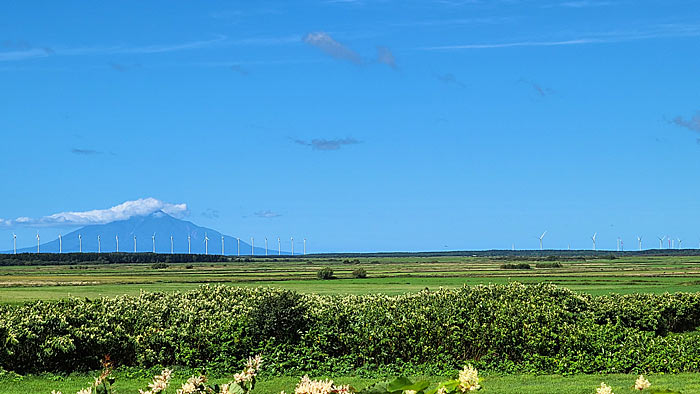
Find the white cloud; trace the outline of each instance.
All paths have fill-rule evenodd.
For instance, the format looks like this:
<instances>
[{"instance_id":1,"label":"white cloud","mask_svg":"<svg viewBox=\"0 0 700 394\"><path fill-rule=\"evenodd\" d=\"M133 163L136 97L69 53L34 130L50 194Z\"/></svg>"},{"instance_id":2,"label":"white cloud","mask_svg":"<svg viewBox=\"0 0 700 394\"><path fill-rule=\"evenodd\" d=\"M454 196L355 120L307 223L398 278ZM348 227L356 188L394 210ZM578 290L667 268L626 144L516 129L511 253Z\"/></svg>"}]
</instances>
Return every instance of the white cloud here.
<instances>
[{"instance_id":1,"label":"white cloud","mask_svg":"<svg viewBox=\"0 0 700 394\"><path fill-rule=\"evenodd\" d=\"M172 204L153 198L143 198L138 200L128 201L107 209L99 209L87 211L76 211L62 212L39 218L19 217L13 220L0 219L0 224L7 226L17 225L26 226L35 226L39 227L44 226L61 226L101 224L128 219L137 216L143 216L162 211L169 215L176 217L185 217L188 213L188 209L186 203L176 204Z\"/></svg>"}]
</instances>

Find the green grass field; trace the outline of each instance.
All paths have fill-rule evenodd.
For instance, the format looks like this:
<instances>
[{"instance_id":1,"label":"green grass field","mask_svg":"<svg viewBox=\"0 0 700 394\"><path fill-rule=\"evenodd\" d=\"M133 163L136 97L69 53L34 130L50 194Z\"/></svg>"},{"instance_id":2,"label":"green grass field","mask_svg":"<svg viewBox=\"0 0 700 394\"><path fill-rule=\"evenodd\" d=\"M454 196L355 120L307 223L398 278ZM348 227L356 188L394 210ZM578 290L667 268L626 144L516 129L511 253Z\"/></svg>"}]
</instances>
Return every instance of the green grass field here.
<instances>
[{"instance_id":1,"label":"green grass field","mask_svg":"<svg viewBox=\"0 0 700 394\"><path fill-rule=\"evenodd\" d=\"M511 270L499 268L506 261L497 259L456 257L404 258L384 258L360 258L357 264L345 264L340 261L319 259L275 261L260 259L249 262L240 262L205 264L172 264L166 269L153 269L150 264L126 264L63 266L22 266L0 267L0 303L21 303L37 299L52 300L70 297L91 297L137 294L141 291L165 291L188 290L205 283L221 283L234 286L274 286L307 293L332 294L359 294L376 292L394 294L417 291L421 289L518 281L523 283L549 282L578 291L594 294L643 292L654 293L684 291L691 292L700 291L700 257L624 257L612 260L600 259L562 261L563 268L536 268L537 261L527 261L533 268L529 270ZM325 266L332 267L338 280L316 280L316 271ZM367 279L352 279L352 270L362 267L369 273Z\"/></svg>"},{"instance_id":2,"label":"green grass field","mask_svg":"<svg viewBox=\"0 0 700 394\"><path fill-rule=\"evenodd\" d=\"M485 393L512 394L592 394L602 381L611 386L616 394L639 392L632 389L637 375L613 374L611 375L579 375L566 377L553 375L530 376L526 375L494 376L485 376L481 384L483 388L480 392ZM87 376L72 376L67 378L47 377L26 377L20 381L4 380L0 386L0 394L49 393L53 390L59 390L66 394L71 394L91 383L91 378ZM674 375L654 375L648 376L653 388L661 388L679 391L685 394L700 393L700 379L697 374L678 374ZM279 377L281 378L264 379L260 381L253 392L255 394L279 394L282 389L287 393L293 393L295 386L299 379L295 377ZM138 389L145 389L150 380L146 378L131 379L119 377L114 387L120 394L138 393ZM377 380L352 377L330 377L338 384L349 384L359 390ZM183 382L184 378L174 379L169 392L173 392ZM432 377L422 377L435 382L446 380L446 378ZM231 379L212 379L212 383L225 383Z\"/></svg>"},{"instance_id":3,"label":"green grass field","mask_svg":"<svg viewBox=\"0 0 700 394\"><path fill-rule=\"evenodd\" d=\"M533 267L528 270L511 270L499 268L504 263L515 263L519 261L469 257L385 257L359 258L359 263L346 264L341 261L315 258L274 261L259 258L250 262L211 263L172 264L166 269L153 269L150 264L130 264L59 266L22 266L0 267L0 303L15 304L36 300L55 300L70 297L92 298L102 296L133 295L143 291L183 291L208 283L219 283L234 286L272 286L308 293L333 294L356 294L375 293L398 294L442 287L452 288L460 286L518 281L523 283L548 282L579 291L597 295L612 293L700 292L700 257L652 256L562 261L562 268L536 268L537 261L525 261ZM612 385L616 394L632 392L631 388L636 375L607 375L545 376L513 375L485 377L482 392L507 394L566 393L593 393L602 380ZM73 376L65 378L53 376L28 376L18 380L4 380L0 386L0 393L48 393L57 389L67 394L74 392L91 380L88 376ZM680 390L684 393L700 393L700 374L680 374L676 375L654 375L649 378L656 387ZM255 393L292 392L298 379L283 377L261 381ZM121 394L135 392L147 385L149 379L137 379L120 376L116 386ZM371 380L347 377L332 377L338 382L362 388ZM316 280L316 271L327 266L333 268L337 280ZM361 267L367 271L368 279L352 279L352 271Z\"/></svg>"}]
</instances>

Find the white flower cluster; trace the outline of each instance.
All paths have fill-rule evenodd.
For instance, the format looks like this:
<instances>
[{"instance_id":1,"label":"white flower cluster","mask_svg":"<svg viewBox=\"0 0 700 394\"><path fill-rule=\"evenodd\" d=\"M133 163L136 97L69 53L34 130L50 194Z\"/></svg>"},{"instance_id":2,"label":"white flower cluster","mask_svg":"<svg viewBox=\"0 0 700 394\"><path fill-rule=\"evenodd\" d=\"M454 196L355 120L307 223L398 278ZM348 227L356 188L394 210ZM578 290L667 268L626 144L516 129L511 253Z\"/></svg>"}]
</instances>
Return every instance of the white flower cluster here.
<instances>
[{"instance_id":1,"label":"white flower cluster","mask_svg":"<svg viewBox=\"0 0 700 394\"><path fill-rule=\"evenodd\" d=\"M161 372L161 375L156 375L153 380L148 386L150 390L144 391L139 388L139 394L156 394L165 391L169 383L171 378L172 370L166 369Z\"/></svg>"},{"instance_id":2,"label":"white flower cluster","mask_svg":"<svg viewBox=\"0 0 700 394\"><path fill-rule=\"evenodd\" d=\"M295 387L295 394L348 394L351 392L349 385L344 385L336 386L332 380L311 380L306 374Z\"/></svg>"},{"instance_id":3,"label":"white flower cluster","mask_svg":"<svg viewBox=\"0 0 700 394\"><path fill-rule=\"evenodd\" d=\"M614 394L611 387L607 385L603 382L601 382L601 386L596 389L596 394Z\"/></svg>"},{"instance_id":4,"label":"white flower cluster","mask_svg":"<svg viewBox=\"0 0 700 394\"><path fill-rule=\"evenodd\" d=\"M480 390L482 388L479 384L478 371L470 365L466 365L463 370L459 374L459 389L463 392Z\"/></svg>"},{"instance_id":5,"label":"white flower cluster","mask_svg":"<svg viewBox=\"0 0 700 394\"><path fill-rule=\"evenodd\" d=\"M204 388L204 383L206 383L206 376L192 376L182 385L180 389L177 390L177 394L189 394L202 393L206 391L200 390L200 388Z\"/></svg>"},{"instance_id":6,"label":"white flower cluster","mask_svg":"<svg viewBox=\"0 0 700 394\"><path fill-rule=\"evenodd\" d=\"M642 375L640 375L635 382L634 389L637 390L641 391L650 387L651 385L649 381Z\"/></svg>"},{"instance_id":7,"label":"white flower cluster","mask_svg":"<svg viewBox=\"0 0 700 394\"><path fill-rule=\"evenodd\" d=\"M247 362L246 366L243 371L234 375L234 381L239 384L242 384L250 382L254 379L262 364L262 359L261 355L257 355L254 357L250 357Z\"/></svg>"}]
</instances>

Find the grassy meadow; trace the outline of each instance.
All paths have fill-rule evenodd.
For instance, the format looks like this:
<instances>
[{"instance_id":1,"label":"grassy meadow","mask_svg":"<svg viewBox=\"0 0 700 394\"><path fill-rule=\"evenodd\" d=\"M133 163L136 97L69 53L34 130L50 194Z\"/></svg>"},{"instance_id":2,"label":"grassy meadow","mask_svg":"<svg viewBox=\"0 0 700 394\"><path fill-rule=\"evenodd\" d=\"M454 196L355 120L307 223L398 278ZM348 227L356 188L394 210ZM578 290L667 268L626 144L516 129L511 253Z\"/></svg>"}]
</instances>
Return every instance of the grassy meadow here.
<instances>
[{"instance_id":1,"label":"grassy meadow","mask_svg":"<svg viewBox=\"0 0 700 394\"><path fill-rule=\"evenodd\" d=\"M527 375L483 376L481 393L508 394L592 394L602 381L611 386L616 394L639 393L631 388L637 376L628 374L607 374L603 375L588 375L564 376L547 375L535 376ZM5 381L0 387L1 394L49 393L53 390L59 390L65 394L72 393L88 385L92 380L89 376L73 375L65 378L27 377L21 380ZM700 380L696 374L685 373L672 375L652 375L648 377L653 387L692 393L700 393ZM293 393L295 386L299 379L295 377L277 377L260 380L251 394L279 394L282 389L287 393ZM138 389L145 389L150 382L150 378L124 378L118 375L117 381L114 387L121 394L138 393ZM348 384L356 388L361 389L377 381L376 379L367 379L355 377L311 377L318 379L332 378L337 384ZM185 381L185 377L173 378L172 387L177 387ZM436 383L447 379L443 377L419 377ZM212 379L211 383L227 383L231 378Z\"/></svg>"},{"instance_id":2,"label":"grassy meadow","mask_svg":"<svg viewBox=\"0 0 700 394\"><path fill-rule=\"evenodd\" d=\"M599 258L561 261L562 268L537 268L537 261L522 261L531 265L532 269L503 269L500 265L520 261L478 257L382 257L360 258L350 260L310 258L276 259L257 258L247 262L234 261L222 263L169 264L167 269L155 269L149 264L97 264L28 266L0 266L0 303L15 304L39 299L50 300L72 297L93 297L137 294L141 291L167 291L188 290L205 283L219 283L234 286L273 286L305 293L332 294L357 294L374 293L397 294L441 287L451 288L479 284L500 284L515 281L524 283L549 282L574 290L598 295L612 293L634 293L693 292L700 291L700 257L686 256L631 256L612 259ZM324 267L332 267L337 280L318 280L315 272ZM369 276L364 279L354 279L351 271L363 267Z\"/></svg>"}]
</instances>

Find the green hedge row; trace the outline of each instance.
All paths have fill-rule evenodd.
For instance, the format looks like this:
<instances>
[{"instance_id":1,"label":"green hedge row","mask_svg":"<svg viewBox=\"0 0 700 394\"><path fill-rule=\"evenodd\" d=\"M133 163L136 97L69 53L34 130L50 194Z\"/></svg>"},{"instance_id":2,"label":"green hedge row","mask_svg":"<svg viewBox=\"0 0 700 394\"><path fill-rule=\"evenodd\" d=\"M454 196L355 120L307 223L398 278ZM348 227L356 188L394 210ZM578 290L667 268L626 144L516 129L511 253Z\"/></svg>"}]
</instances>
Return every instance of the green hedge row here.
<instances>
[{"instance_id":1,"label":"green hedge row","mask_svg":"<svg viewBox=\"0 0 700 394\"><path fill-rule=\"evenodd\" d=\"M700 336L696 330L700 325L700 293L592 297L548 284L526 285L515 283L504 285L478 286L394 296L377 295L319 296L267 288L248 289L220 286L204 286L194 291L175 293L143 293L139 296L42 302L0 307L0 368L20 373L65 372L99 368L99 362L107 353L117 365L148 367L156 365L176 365L233 370L248 356L262 352L266 360L266 370L274 374L306 372L319 373L359 373L363 371L440 372L453 370L469 362L484 371L562 373L700 371Z\"/></svg>"}]
</instances>

